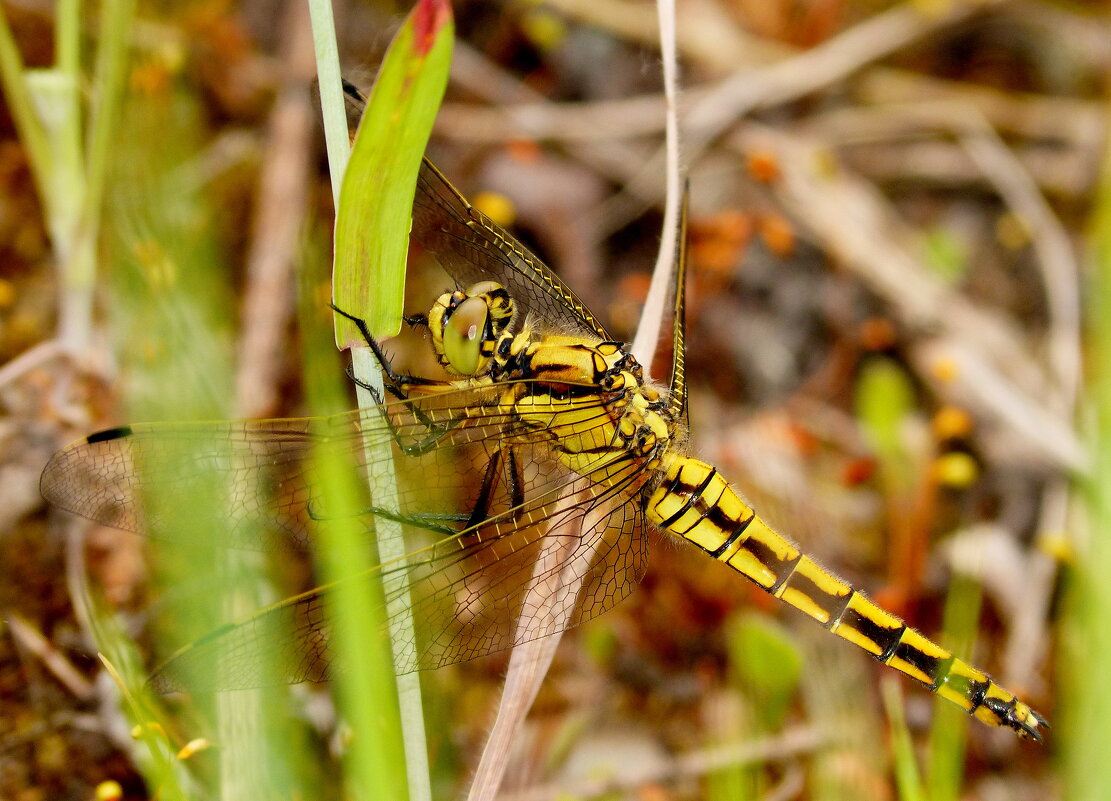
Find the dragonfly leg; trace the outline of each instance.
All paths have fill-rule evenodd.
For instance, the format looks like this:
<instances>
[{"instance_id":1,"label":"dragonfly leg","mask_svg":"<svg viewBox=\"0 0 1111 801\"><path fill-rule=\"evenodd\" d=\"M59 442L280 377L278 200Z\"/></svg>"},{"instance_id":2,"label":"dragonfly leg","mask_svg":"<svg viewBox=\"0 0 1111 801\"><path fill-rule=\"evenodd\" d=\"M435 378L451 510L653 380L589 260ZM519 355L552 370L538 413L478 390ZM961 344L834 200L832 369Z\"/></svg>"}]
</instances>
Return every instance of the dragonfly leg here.
<instances>
[{"instance_id":1,"label":"dragonfly leg","mask_svg":"<svg viewBox=\"0 0 1111 801\"><path fill-rule=\"evenodd\" d=\"M392 420L385 415L393 439L407 455L416 456L426 453L434 447L444 435L462 422L466 417L461 416L442 424L436 422L420 408L411 402L411 395L407 388L423 388L427 390L437 388L450 389L452 385L443 381L394 372L388 358L377 341L370 332L365 321L333 305L329 304L334 311L354 323L379 362L387 378L385 389L398 400L407 403L410 412L420 424L426 427L430 433L426 438L415 444L406 444ZM356 377L350 367L346 373L355 384L371 393L376 404L383 407L384 401L378 389ZM413 315L404 319L411 326L427 325L427 317L423 315Z\"/></svg>"},{"instance_id":2,"label":"dragonfly leg","mask_svg":"<svg viewBox=\"0 0 1111 801\"><path fill-rule=\"evenodd\" d=\"M451 513L440 514L426 513L418 513L408 514L390 510L375 506L369 506L363 513L368 514L415 528L426 530L435 534L446 536L458 534L460 530L457 526L444 525L448 523L462 524L467 519L463 514Z\"/></svg>"},{"instance_id":3,"label":"dragonfly leg","mask_svg":"<svg viewBox=\"0 0 1111 801\"><path fill-rule=\"evenodd\" d=\"M371 349L388 379L387 390L400 399L405 401L409 397L404 387L426 387L443 385L444 381L394 372L390 361L375 338L370 332L364 320L341 309L330 303L329 305L332 310L354 323L367 344ZM364 389L371 388L363 382L353 379Z\"/></svg>"},{"instance_id":4,"label":"dragonfly leg","mask_svg":"<svg viewBox=\"0 0 1111 801\"><path fill-rule=\"evenodd\" d=\"M370 393L375 403L380 406L384 404L384 399L376 386L363 381L355 375L353 366L349 365L345 370L345 373L350 380L360 388Z\"/></svg>"},{"instance_id":5,"label":"dragonfly leg","mask_svg":"<svg viewBox=\"0 0 1111 801\"><path fill-rule=\"evenodd\" d=\"M344 372L355 385L369 392L376 405L381 406L385 404L385 400L377 387L360 379L355 375L353 366L349 365ZM392 383L387 383L384 388L393 396L402 401L410 401L411 395L407 393L399 386ZM429 420L419 409L413 409L415 415L426 418L423 422ZM401 375L403 379L413 377ZM429 426L432 422L428 421Z\"/></svg>"},{"instance_id":6,"label":"dragonfly leg","mask_svg":"<svg viewBox=\"0 0 1111 801\"><path fill-rule=\"evenodd\" d=\"M426 530L438 534L448 536L459 533L460 528L444 524L448 523L462 524L469 519L466 515L459 513L406 513L374 505L368 506L353 512L341 514L328 514L319 510L311 500L306 507L306 512L311 520L322 522L359 517L372 516Z\"/></svg>"},{"instance_id":7,"label":"dragonfly leg","mask_svg":"<svg viewBox=\"0 0 1111 801\"><path fill-rule=\"evenodd\" d=\"M437 422L430 417L410 399L406 398L401 401L420 426L424 427L425 433L422 438L414 442L413 435L404 435L392 418L387 408L380 403L381 412L395 444L407 456L416 457L424 455L436 447L448 433L455 429L468 419L466 415L460 414L444 422Z\"/></svg>"},{"instance_id":8,"label":"dragonfly leg","mask_svg":"<svg viewBox=\"0 0 1111 801\"><path fill-rule=\"evenodd\" d=\"M479 494L468 518L466 528L470 528L488 518L490 499L502 459L502 450L499 448L487 463Z\"/></svg>"},{"instance_id":9,"label":"dragonfly leg","mask_svg":"<svg viewBox=\"0 0 1111 801\"><path fill-rule=\"evenodd\" d=\"M511 509L515 511L513 516L516 521L524 504L523 479L514 450L509 449L507 459L508 463L506 473L509 486Z\"/></svg>"},{"instance_id":10,"label":"dragonfly leg","mask_svg":"<svg viewBox=\"0 0 1111 801\"><path fill-rule=\"evenodd\" d=\"M512 514L512 519L516 520L519 512L525 503L519 466L514 451L510 449L498 449L487 464L479 494L466 524L465 530L477 526L490 517L490 504L499 473L503 473L502 466L503 457L506 462L504 472L509 492L509 508Z\"/></svg>"}]
</instances>

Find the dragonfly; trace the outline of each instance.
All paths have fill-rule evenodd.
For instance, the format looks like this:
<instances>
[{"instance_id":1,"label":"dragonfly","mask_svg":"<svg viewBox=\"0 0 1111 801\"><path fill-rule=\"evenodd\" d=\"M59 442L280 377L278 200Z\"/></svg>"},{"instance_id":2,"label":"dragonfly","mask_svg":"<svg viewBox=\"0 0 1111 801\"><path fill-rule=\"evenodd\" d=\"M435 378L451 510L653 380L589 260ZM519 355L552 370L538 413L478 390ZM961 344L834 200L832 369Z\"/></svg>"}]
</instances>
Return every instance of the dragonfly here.
<instances>
[{"instance_id":1,"label":"dragonfly","mask_svg":"<svg viewBox=\"0 0 1111 801\"><path fill-rule=\"evenodd\" d=\"M565 630L604 613L632 592L644 572L650 532L686 543L984 723L1013 730L1021 739L1040 740L1047 720L985 673L924 636L800 550L754 511L716 468L687 453L684 355L685 211L679 239L673 325L673 366L667 387L652 382L624 343L615 339L557 274L462 196L430 161L423 161L417 182L411 237L432 254L456 284L423 313L405 318L407 326L427 338L444 376L413 375L395 370L384 346L349 312L381 363L385 392L373 407L322 418L127 425L92 434L52 456L41 477L42 493L53 505L106 525L157 536L167 522L143 503L153 492L184 492L215 477L228 485L227 543L248 548L306 547L337 516L357 517L368 533L388 525L402 528L411 552L372 569L381 578L403 578L402 589L387 593L387 619L404 591L404 612L417 626L394 658L399 673L465 661ZM281 682L326 681L339 669L328 648L327 587L318 587L263 609L180 650L151 679L159 690L189 689L190 666L217 663L209 690L260 686L260 662L279 665ZM348 456L367 488L367 504L345 511L327 509L309 454L320 446ZM373 453L393 461L397 474L381 478ZM187 461L168 457L183 445L194 455ZM274 638L274 620L292 634Z\"/></svg>"}]
</instances>

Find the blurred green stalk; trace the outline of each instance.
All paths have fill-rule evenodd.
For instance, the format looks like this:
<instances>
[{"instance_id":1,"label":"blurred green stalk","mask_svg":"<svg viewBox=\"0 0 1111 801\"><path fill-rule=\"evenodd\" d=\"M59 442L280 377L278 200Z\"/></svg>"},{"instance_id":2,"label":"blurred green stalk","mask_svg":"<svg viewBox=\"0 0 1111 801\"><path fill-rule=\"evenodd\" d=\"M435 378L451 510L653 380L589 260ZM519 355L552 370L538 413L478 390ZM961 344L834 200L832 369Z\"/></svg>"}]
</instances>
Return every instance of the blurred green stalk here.
<instances>
[{"instance_id":1,"label":"blurred green stalk","mask_svg":"<svg viewBox=\"0 0 1111 801\"><path fill-rule=\"evenodd\" d=\"M1092 468L1085 487L1090 528L1077 538L1076 554L1067 588L1062 635L1062 714L1062 758L1067 797L1072 801L1096 801L1108 798L1111 786L1111 692L1107 680L1111 673L1111 523L1111 141L1104 152L1104 162L1093 211L1089 249L1092 272L1088 306L1088 330L1090 349L1087 404L1092 431L1089 438Z\"/></svg>"},{"instance_id":2,"label":"blurred green stalk","mask_svg":"<svg viewBox=\"0 0 1111 801\"><path fill-rule=\"evenodd\" d=\"M935 696L933 722L930 730L928 760L926 768L928 798L932 801L955 801L959 798L964 776L964 767L969 715L951 702ZM955 654L972 655L974 648L982 599L982 589L979 582L960 572L953 574L946 598L940 641Z\"/></svg>"},{"instance_id":3,"label":"blurred green stalk","mask_svg":"<svg viewBox=\"0 0 1111 801\"><path fill-rule=\"evenodd\" d=\"M235 294L216 222L220 219L211 187L196 182L194 167L207 137L195 95L175 85L166 94L136 92L128 100L126 118L115 136L107 197L111 214L106 216L110 262L110 324L123 375L121 390L129 419L176 421L233 417ZM240 472L234 481L236 454L219 441L182 439L135 452L135 471L190 476L190 480L143 495L143 506L158 525L149 544L157 585L174 589L152 607L151 629L163 638L162 655L227 623L241 619L277 598L269 583L264 554L228 548L223 536L232 524L246 540L253 536L242 527L252 524L237 506L234 494L251 475ZM237 801L286 798L305 792L302 732L289 708L288 690L275 679L266 688L189 696L188 707L202 718L181 725L187 740L205 734L221 747L191 761L210 797ZM151 791L164 794L163 777L147 774ZM272 631L271 637L289 637L289 632ZM271 532L258 531L258 542ZM211 467L201 474L198 463Z\"/></svg>"},{"instance_id":4,"label":"blurred green stalk","mask_svg":"<svg viewBox=\"0 0 1111 801\"><path fill-rule=\"evenodd\" d=\"M893 676L884 676L881 682L881 694L889 722L894 771L898 797L902 801L926 801L926 796L920 776L914 750L913 742L905 716L901 678Z\"/></svg>"},{"instance_id":5,"label":"blurred green stalk","mask_svg":"<svg viewBox=\"0 0 1111 801\"><path fill-rule=\"evenodd\" d=\"M55 12L56 66L44 69L25 69L2 6L0 6L0 80L7 104L26 152L42 205L60 279L59 339L66 353L76 357L89 345L97 247L105 182L113 137L117 131L125 83L129 40L135 0L104 0L98 22L98 44L94 74L89 81L81 72L82 5L76 0L62 0ZM81 111L82 88L88 83L90 99L87 115Z\"/></svg>"}]
</instances>

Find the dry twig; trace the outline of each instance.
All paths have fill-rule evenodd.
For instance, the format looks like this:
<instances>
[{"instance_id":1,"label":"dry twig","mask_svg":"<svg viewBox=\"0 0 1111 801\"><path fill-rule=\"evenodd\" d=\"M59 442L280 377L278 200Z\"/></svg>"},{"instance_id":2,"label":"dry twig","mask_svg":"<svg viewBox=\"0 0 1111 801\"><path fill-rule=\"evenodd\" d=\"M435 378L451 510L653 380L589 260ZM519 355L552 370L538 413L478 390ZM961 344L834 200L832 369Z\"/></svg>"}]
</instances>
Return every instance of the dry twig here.
<instances>
[{"instance_id":1,"label":"dry twig","mask_svg":"<svg viewBox=\"0 0 1111 801\"><path fill-rule=\"evenodd\" d=\"M277 401L277 387L286 351L286 329L293 312L293 264L305 218L312 137L314 133L314 112L310 99L310 89L315 71L311 34L305 4L290 5L285 23L287 48L286 77L271 113L267 146L261 167L257 206L247 258L247 278L242 315L237 376L237 400L240 413L250 417L272 413Z\"/></svg>"},{"instance_id":2,"label":"dry twig","mask_svg":"<svg viewBox=\"0 0 1111 801\"><path fill-rule=\"evenodd\" d=\"M572 787L566 783L541 785L499 797L499 801L547 801L564 797L589 798L632 791L639 787L664 782L671 782L688 777L700 777L727 768L769 762L782 762L801 754L812 752L825 742L824 734L810 726L789 729L775 737L729 745L717 746L687 753L640 773L635 780L601 778L583 781Z\"/></svg>"},{"instance_id":3,"label":"dry twig","mask_svg":"<svg viewBox=\"0 0 1111 801\"><path fill-rule=\"evenodd\" d=\"M5 617L12 635L19 644L38 659L61 684L79 700L87 700L93 696L93 686L74 666L71 662L46 639L39 630L21 616L10 611Z\"/></svg>"}]
</instances>

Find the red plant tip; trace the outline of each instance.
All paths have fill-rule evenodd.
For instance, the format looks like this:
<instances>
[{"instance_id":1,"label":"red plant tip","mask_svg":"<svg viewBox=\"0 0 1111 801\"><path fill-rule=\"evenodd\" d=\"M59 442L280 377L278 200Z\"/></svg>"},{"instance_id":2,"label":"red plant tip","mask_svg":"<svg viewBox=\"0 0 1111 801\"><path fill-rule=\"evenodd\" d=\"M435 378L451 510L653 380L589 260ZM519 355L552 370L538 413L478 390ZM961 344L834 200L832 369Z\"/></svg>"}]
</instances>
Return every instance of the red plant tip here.
<instances>
[{"instance_id":1,"label":"red plant tip","mask_svg":"<svg viewBox=\"0 0 1111 801\"><path fill-rule=\"evenodd\" d=\"M435 41L436 35L451 21L451 9L450 0L418 0L413 12L414 47L420 55L426 55L431 49Z\"/></svg>"}]
</instances>

